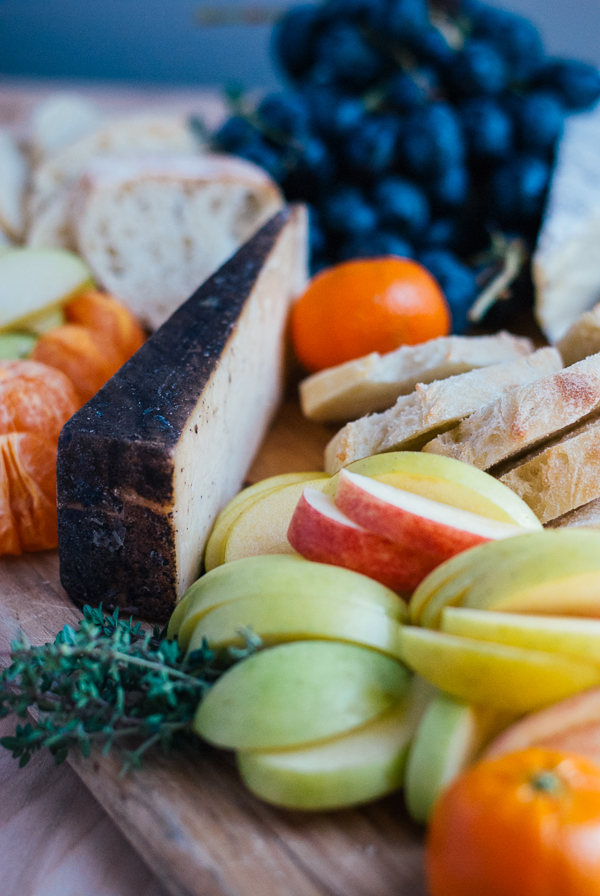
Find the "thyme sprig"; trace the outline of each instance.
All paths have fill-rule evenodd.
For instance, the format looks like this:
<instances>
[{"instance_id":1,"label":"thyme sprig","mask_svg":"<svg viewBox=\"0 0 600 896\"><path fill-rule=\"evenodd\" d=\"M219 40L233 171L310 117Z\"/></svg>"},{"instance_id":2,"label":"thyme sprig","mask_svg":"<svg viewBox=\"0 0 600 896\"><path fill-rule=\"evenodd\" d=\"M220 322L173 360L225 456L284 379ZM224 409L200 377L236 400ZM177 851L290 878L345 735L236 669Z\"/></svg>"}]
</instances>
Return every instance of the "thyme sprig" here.
<instances>
[{"instance_id":1,"label":"thyme sprig","mask_svg":"<svg viewBox=\"0 0 600 896\"><path fill-rule=\"evenodd\" d=\"M191 732L191 723L202 696L227 667L256 648L256 640L247 634L247 648L217 656L206 644L186 657L175 641L168 641L164 630L145 631L139 623L119 618L118 609L111 616L86 606L77 630L67 624L53 641L37 647L31 646L24 634L11 644L11 664L0 675L0 719L12 714L24 719L32 709L34 716L22 725L17 725L14 735L0 738L0 745L8 749L22 768L36 751L46 747L58 763L63 762L71 749L76 748L87 758L95 745L101 747L104 754L116 747L120 752L124 771L141 766L144 754L155 745L167 752L181 745Z\"/></svg>"}]
</instances>

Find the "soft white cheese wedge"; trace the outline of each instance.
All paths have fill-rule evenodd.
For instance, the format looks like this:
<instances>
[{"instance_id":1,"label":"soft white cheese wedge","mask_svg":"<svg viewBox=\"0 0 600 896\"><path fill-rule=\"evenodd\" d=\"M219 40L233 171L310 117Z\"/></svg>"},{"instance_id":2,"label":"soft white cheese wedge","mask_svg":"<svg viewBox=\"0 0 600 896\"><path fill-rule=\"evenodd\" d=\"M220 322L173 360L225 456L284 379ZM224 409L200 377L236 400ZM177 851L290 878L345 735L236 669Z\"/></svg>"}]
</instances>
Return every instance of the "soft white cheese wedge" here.
<instances>
[{"instance_id":1,"label":"soft white cheese wedge","mask_svg":"<svg viewBox=\"0 0 600 896\"><path fill-rule=\"evenodd\" d=\"M571 117L567 120L550 189L546 212L533 259L532 269L536 292L536 315L541 328L552 343L563 336L573 322L600 299L600 106L592 112Z\"/></svg>"}]
</instances>

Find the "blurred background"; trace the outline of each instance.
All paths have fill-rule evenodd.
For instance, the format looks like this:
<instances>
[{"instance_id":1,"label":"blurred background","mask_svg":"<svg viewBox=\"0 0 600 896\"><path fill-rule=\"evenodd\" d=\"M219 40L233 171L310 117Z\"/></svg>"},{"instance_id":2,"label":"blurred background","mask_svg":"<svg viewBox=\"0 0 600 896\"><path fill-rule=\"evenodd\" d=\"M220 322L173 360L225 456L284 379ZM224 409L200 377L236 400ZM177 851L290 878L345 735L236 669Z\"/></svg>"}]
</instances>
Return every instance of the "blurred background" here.
<instances>
[{"instance_id":1,"label":"blurred background","mask_svg":"<svg viewBox=\"0 0 600 896\"><path fill-rule=\"evenodd\" d=\"M0 75L95 79L214 86L235 80L247 87L274 87L279 81L269 57L270 20L293 3L280 0L246 3L229 0L41 0L0 0ZM494 4L527 16L539 27L549 53L580 59L600 65L600 0L495 0ZM247 24L226 24L242 17Z\"/></svg>"}]
</instances>

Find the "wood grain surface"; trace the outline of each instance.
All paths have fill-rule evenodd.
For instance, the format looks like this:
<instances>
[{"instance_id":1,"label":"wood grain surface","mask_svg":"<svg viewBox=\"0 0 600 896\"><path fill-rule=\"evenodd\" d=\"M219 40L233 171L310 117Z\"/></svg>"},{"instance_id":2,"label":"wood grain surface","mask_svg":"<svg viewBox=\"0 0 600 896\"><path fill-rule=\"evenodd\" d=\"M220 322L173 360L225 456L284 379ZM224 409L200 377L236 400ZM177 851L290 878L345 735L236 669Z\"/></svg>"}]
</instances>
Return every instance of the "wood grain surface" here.
<instances>
[{"instance_id":1,"label":"wood grain surface","mask_svg":"<svg viewBox=\"0 0 600 896\"><path fill-rule=\"evenodd\" d=\"M242 786L230 755L201 747L177 758L151 757L142 771L119 778L119 764L115 758L71 759L73 769L155 874L167 892L179 896L424 896L420 832L407 821L400 794L357 810L321 814L281 812L257 800ZM28 796L23 804L23 789L15 813L29 813L33 822L40 811L45 821L35 834L44 848L33 869L20 857L14 864L12 890L0 889L4 896L70 896L83 891L34 887L40 867L57 868L57 879L73 873L78 854L68 838L79 835L93 844L89 860L99 862L98 884L89 895L157 896L161 891L136 859L136 890L130 887L131 864L115 889L101 889L113 870L125 870L124 846L71 775L63 777L45 759L40 771L48 792L38 791L40 770L29 788L18 778ZM79 616L59 585L57 554L50 553L0 561L0 651L6 653L11 638L22 628L34 644L50 640L66 622L74 622ZM322 450L330 435L326 428L305 422L295 402L288 401L282 407L249 474L250 481L285 471L319 469L322 465ZM0 854L11 846L11 825L0 821ZM15 788L18 775L36 775L35 759L32 770L8 775L7 780ZM53 817L64 817L66 826L53 830Z\"/></svg>"}]
</instances>

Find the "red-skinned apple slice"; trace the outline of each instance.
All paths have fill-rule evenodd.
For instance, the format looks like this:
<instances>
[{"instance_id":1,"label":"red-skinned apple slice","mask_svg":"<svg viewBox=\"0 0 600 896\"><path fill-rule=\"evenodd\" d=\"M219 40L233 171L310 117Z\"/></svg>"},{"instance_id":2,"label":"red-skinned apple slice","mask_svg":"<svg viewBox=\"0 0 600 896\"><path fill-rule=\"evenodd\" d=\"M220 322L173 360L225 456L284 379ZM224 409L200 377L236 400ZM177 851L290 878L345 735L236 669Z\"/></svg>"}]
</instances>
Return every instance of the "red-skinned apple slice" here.
<instances>
[{"instance_id":1,"label":"red-skinned apple slice","mask_svg":"<svg viewBox=\"0 0 600 896\"><path fill-rule=\"evenodd\" d=\"M422 552L401 547L365 529L351 520L336 506L333 497L306 487L294 513L286 536L292 547L307 559L344 567L368 576L400 593L411 593L423 579L438 563L438 559Z\"/></svg>"},{"instance_id":2,"label":"red-skinned apple slice","mask_svg":"<svg viewBox=\"0 0 600 896\"><path fill-rule=\"evenodd\" d=\"M488 541L502 539L523 534L526 530L522 527L494 520L406 491L342 469L335 498L336 505L345 515L368 531L417 553L426 553L436 558L438 564L465 550Z\"/></svg>"}]
</instances>

